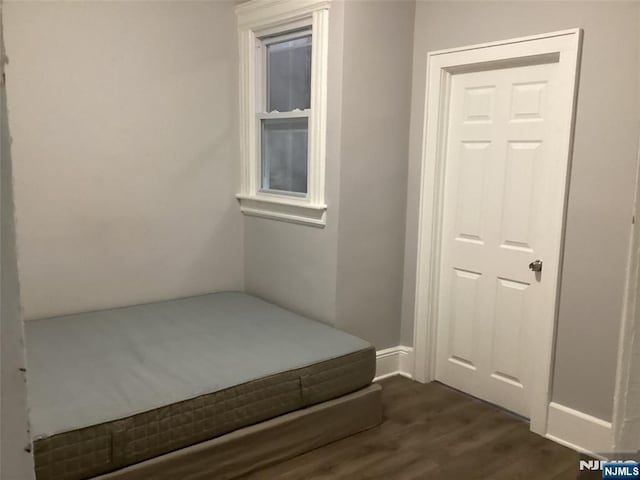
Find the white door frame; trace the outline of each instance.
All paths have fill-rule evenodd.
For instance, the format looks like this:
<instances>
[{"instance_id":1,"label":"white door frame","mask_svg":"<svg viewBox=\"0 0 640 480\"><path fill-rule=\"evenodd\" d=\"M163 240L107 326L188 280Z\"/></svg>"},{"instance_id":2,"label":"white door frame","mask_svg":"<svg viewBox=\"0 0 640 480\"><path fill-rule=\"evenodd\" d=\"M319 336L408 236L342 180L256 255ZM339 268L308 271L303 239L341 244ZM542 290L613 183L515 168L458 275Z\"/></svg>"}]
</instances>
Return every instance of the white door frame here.
<instances>
[{"instance_id":1,"label":"white door frame","mask_svg":"<svg viewBox=\"0 0 640 480\"><path fill-rule=\"evenodd\" d=\"M414 374L417 381L428 382L435 379L440 264L445 151L448 117L448 101L452 74L512 66L557 62L560 69L559 85L567 94L562 96L563 104L558 106L563 121L557 125L563 130L562 152L566 161L561 169L564 180L561 200L565 207L548 220L555 230L562 232L558 247L544 263L557 266L557 274L545 279L552 282L557 293L560 282L560 275L569 169L572 150L574 117L582 36L580 28L557 32L427 53L427 89L423 133L418 239L417 270L414 318ZM554 313L540 322L540 337L545 343L531 363L533 370L532 381L531 430L540 434L546 433L547 413L549 402L558 297L556 293Z\"/></svg>"}]
</instances>

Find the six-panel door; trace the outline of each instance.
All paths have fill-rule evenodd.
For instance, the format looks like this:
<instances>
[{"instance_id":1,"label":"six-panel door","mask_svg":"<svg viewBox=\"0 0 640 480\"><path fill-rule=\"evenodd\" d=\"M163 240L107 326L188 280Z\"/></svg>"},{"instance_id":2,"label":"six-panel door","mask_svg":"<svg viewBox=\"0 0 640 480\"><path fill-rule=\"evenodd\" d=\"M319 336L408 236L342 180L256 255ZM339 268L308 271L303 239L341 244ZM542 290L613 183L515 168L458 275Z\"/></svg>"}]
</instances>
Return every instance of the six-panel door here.
<instances>
[{"instance_id":1,"label":"six-panel door","mask_svg":"<svg viewBox=\"0 0 640 480\"><path fill-rule=\"evenodd\" d=\"M554 85L557 75L557 62L456 74L451 77L448 128L446 133L445 176L436 376L439 381L528 417L530 409L528 394L536 320L555 300L552 282L545 283L544 259L561 237L548 222L549 212L564 208L557 195L563 162L559 147L561 138L554 123ZM543 262L542 272L529 270L529 264L538 259Z\"/></svg>"}]
</instances>

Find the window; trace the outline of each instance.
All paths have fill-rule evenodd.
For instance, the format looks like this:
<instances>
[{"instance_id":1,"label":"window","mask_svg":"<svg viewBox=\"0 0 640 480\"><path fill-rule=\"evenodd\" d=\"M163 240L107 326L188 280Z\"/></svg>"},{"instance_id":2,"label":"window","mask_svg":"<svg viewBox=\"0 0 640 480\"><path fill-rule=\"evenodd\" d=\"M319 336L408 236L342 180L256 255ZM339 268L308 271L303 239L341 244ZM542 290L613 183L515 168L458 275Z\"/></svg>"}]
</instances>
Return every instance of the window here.
<instances>
[{"instance_id":1,"label":"window","mask_svg":"<svg viewBox=\"0 0 640 480\"><path fill-rule=\"evenodd\" d=\"M259 114L261 125L261 191L288 193L294 195L305 195L307 191L308 118L311 98L311 60L312 38L310 30L296 33L259 40L258 49L264 56L261 63L264 67L262 87L266 93L264 97L264 112Z\"/></svg>"},{"instance_id":2,"label":"window","mask_svg":"<svg viewBox=\"0 0 640 480\"><path fill-rule=\"evenodd\" d=\"M328 0L252 0L236 7L240 36L241 90L241 190L237 196L243 213L257 216L322 227L326 222L326 206L324 202L324 186L326 127L326 93Z\"/></svg>"}]
</instances>

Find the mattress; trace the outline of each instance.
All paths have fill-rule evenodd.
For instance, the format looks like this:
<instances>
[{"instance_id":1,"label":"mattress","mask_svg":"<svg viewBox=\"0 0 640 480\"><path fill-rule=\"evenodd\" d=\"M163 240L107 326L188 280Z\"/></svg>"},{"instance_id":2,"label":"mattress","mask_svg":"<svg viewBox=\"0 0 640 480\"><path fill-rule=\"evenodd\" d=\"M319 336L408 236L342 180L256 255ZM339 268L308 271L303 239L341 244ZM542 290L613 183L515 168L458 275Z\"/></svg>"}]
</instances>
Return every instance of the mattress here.
<instances>
[{"instance_id":1,"label":"mattress","mask_svg":"<svg viewBox=\"0 0 640 480\"><path fill-rule=\"evenodd\" d=\"M104 473L207 440L243 427L358 390L371 382L375 371L375 350L367 342L249 295L237 292L224 292L182 299L26 322L29 405L37 480L80 480Z\"/></svg>"}]
</instances>

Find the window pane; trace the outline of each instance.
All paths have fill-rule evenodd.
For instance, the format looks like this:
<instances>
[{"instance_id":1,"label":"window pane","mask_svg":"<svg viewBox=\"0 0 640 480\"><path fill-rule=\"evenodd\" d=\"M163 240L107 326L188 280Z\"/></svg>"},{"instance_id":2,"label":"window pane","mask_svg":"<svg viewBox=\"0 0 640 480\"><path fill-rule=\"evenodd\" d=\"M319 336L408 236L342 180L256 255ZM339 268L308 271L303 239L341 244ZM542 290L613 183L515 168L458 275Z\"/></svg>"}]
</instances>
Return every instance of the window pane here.
<instances>
[{"instance_id":1,"label":"window pane","mask_svg":"<svg viewBox=\"0 0 640 480\"><path fill-rule=\"evenodd\" d=\"M303 37L270 44L267 48L267 68L268 74L267 111L271 112L276 110L282 112L291 111L295 109L310 109L311 58L311 35Z\"/></svg>"},{"instance_id":2,"label":"window pane","mask_svg":"<svg viewBox=\"0 0 640 480\"><path fill-rule=\"evenodd\" d=\"M308 118L295 118L293 119L268 119L262 120L262 189L277 190L289 192L307 193L307 160Z\"/></svg>"}]
</instances>

